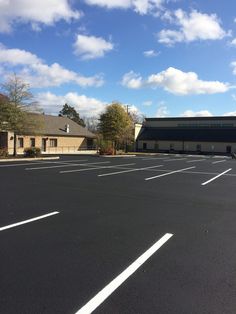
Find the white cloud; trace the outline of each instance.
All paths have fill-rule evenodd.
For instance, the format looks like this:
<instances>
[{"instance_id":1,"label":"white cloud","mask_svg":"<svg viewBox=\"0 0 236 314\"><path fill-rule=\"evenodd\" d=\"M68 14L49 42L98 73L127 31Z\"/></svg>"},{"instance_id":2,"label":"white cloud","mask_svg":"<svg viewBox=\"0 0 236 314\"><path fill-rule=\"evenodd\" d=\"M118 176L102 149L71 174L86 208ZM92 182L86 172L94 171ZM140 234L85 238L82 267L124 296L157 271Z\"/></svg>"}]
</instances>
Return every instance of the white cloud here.
<instances>
[{"instance_id":1,"label":"white cloud","mask_svg":"<svg viewBox=\"0 0 236 314\"><path fill-rule=\"evenodd\" d=\"M143 54L144 56L149 58L158 56L160 53L161 52L157 52L153 50L146 50L148 51L144 51Z\"/></svg>"},{"instance_id":2,"label":"white cloud","mask_svg":"<svg viewBox=\"0 0 236 314\"><path fill-rule=\"evenodd\" d=\"M209 117L213 116L212 113L207 110L196 111L198 112L191 110L187 110L179 116L184 117Z\"/></svg>"},{"instance_id":3,"label":"white cloud","mask_svg":"<svg viewBox=\"0 0 236 314\"><path fill-rule=\"evenodd\" d=\"M156 88L161 87L165 90L173 94L180 95L202 94L206 94L223 93L229 90L229 84L216 81L206 81L200 80L195 72L184 72L169 66L167 70L154 74L150 75L147 79L143 79L140 75L135 73L132 71L124 75L122 81L122 85L129 88L134 89L138 89L143 87L147 87Z\"/></svg>"},{"instance_id":4,"label":"white cloud","mask_svg":"<svg viewBox=\"0 0 236 314\"><path fill-rule=\"evenodd\" d=\"M130 88L131 89L138 89L142 87L143 83L142 77L138 74L132 71L130 71L123 76L121 84L126 87Z\"/></svg>"},{"instance_id":5,"label":"white cloud","mask_svg":"<svg viewBox=\"0 0 236 314\"><path fill-rule=\"evenodd\" d=\"M197 40L218 40L223 38L228 35L223 29L220 21L216 14L212 14L208 15L194 10L189 15L181 9L177 9L173 14L172 19L175 24L179 26L179 29L177 30L164 29L158 33L158 40L159 42L170 46L178 42L191 42Z\"/></svg>"},{"instance_id":6,"label":"white cloud","mask_svg":"<svg viewBox=\"0 0 236 314\"><path fill-rule=\"evenodd\" d=\"M1 45L0 46L0 65L5 76L7 76L7 73L15 71L19 76L23 76L24 80L29 83L31 87L40 87L38 88L53 86L59 86L63 84L70 83L74 83L78 85L83 87L94 86L100 86L104 83L101 76L97 75L90 77L86 77L79 74L73 71L67 69L63 67L59 64L55 63L48 65L42 60L35 55L30 52L24 50L16 49L8 49Z\"/></svg>"},{"instance_id":7,"label":"white cloud","mask_svg":"<svg viewBox=\"0 0 236 314\"><path fill-rule=\"evenodd\" d=\"M71 8L68 0L42 0L38 1L20 0L0 0L0 32L9 32L13 29L14 23L31 23L33 30L39 30L41 24L48 25L52 25L60 20L64 20L68 22L72 19L78 19L81 17L82 13L78 11Z\"/></svg>"},{"instance_id":8,"label":"white cloud","mask_svg":"<svg viewBox=\"0 0 236 314\"><path fill-rule=\"evenodd\" d=\"M85 117L96 116L100 114L106 107L106 103L97 99L88 97L84 95L80 95L75 92L71 92L64 95L56 95L50 92L42 93L37 94L35 98L39 102L40 106L46 113L51 114L58 114L64 104L66 103L74 107L79 112L80 116Z\"/></svg>"},{"instance_id":9,"label":"white cloud","mask_svg":"<svg viewBox=\"0 0 236 314\"><path fill-rule=\"evenodd\" d=\"M228 112L223 114L223 116L236 116L236 111L231 111L233 112Z\"/></svg>"},{"instance_id":10,"label":"white cloud","mask_svg":"<svg viewBox=\"0 0 236 314\"><path fill-rule=\"evenodd\" d=\"M230 66L233 68L233 74L236 75L236 61L232 61L234 62L231 62Z\"/></svg>"},{"instance_id":11,"label":"white cloud","mask_svg":"<svg viewBox=\"0 0 236 314\"><path fill-rule=\"evenodd\" d=\"M236 38L234 38L230 43L231 45L236 47Z\"/></svg>"},{"instance_id":12,"label":"white cloud","mask_svg":"<svg viewBox=\"0 0 236 314\"><path fill-rule=\"evenodd\" d=\"M132 9L136 12L142 15L150 13L154 13L154 14L161 9L162 9L162 6L165 1L166 0L85 0L85 2L89 5L95 5L109 9Z\"/></svg>"},{"instance_id":13,"label":"white cloud","mask_svg":"<svg viewBox=\"0 0 236 314\"><path fill-rule=\"evenodd\" d=\"M160 105L157 110L156 115L156 117L166 117L170 114L169 113L167 106L163 104L164 105Z\"/></svg>"},{"instance_id":14,"label":"white cloud","mask_svg":"<svg viewBox=\"0 0 236 314\"><path fill-rule=\"evenodd\" d=\"M89 36L78 34L76 40L74 44L74 53L78 56L79 56L84 60L93 59L97 58L102 57L108 52L112 50L113 50L114 46L111 42L107 41L100 37L90 36Z\"/></svg>"},{"instance_id":15,"label":"white cloud","mask_svg":"<svg viewBox=\"0 0 236 314\"><path fill-rule=\"evenodd\" d=\"M142 104L142 105L147 107L152 105L153 102L150 100L146 100L148 101L144 101Z\"/></svg>"}]
</instances>

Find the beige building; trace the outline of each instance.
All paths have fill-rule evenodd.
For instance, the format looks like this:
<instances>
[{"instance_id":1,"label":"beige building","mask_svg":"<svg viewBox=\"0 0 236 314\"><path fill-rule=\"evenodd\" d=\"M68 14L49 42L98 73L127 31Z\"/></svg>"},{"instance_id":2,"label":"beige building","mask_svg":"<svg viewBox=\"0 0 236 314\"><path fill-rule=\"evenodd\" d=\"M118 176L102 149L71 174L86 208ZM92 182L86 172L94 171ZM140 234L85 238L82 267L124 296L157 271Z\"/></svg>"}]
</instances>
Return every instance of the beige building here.
<instances>
[{"instance_id":1,"label":"beige building","mask_svg":"<svg viewBox=\"0 0 236 314\"><path fill-rule=\"evenodd\" d=\"M183 117L181 118L146 118L143 125L136 125L135 132L136 150L139 151L164 152L175 152L222 154L230 154L236 152L236 117Z\"/></svg>"},{"instance_id":2,"label":"beige building","mask_svg":"<svg viewBox=\"0 0 236 314\"><path fill-rule=\"evenodd\" d=\"M24 154L24 149L32 147L40 147L42 154L69 154L78 153L84 151L96 152L95 141L96 136L86 128L79 125L68 118L48 115L35 115L36 119L40 118L40 129L35 131L30 134L14 134L13 132L5 131L0 132L0 148L6 148L10 156L14 154L14 145L18 155Z\"/></svg>"}]
</instances>

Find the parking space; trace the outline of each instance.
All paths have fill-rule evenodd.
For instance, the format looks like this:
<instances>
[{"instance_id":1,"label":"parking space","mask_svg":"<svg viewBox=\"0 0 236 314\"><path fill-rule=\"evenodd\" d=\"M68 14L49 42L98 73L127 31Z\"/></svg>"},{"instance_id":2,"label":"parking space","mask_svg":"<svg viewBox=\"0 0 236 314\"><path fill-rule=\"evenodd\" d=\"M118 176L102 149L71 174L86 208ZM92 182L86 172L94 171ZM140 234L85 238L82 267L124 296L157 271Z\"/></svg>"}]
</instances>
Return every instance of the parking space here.
<instances>
[{"instance_id":1,"label":"parking space","mask_svg":"<svg viewBox=\"0 0 236 314\"><path fill-rule=\"evenodd\" d=\"M57 160L3 163L0 166L1 181L0 186L0 248L2 252L0 264L0 313L92 313L193 313L234 313L236 306L234 282L236 278L235 264L236 256L235 238L236 234L235 224L236 218L234 194L236 183L236 162L229 158L202 156L160 155L114 158L87 156L66 156Z\"/></svg>"}]
</instances>

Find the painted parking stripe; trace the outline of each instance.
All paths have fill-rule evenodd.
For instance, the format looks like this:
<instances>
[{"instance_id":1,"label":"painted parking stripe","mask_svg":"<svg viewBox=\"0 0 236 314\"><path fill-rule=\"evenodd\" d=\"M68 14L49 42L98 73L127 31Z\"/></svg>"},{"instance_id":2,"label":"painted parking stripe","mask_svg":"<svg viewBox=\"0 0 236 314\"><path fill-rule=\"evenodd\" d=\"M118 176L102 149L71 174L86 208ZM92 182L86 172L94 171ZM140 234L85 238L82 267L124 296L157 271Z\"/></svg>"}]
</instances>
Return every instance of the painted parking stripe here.
<instances>
[{"instance_id":1,"label":"painted parking stripe","mask_svg":"<svg viewBox=\"0 0 236 314\"><path fill-rule=\"evenodd\" d=\"M147 178L145 178L145 182L146 181L154 179L165 176L170 175L176 173L183 172L183 171L191 169L196 168L195 166L191 167L190 167L177 170L163 174L160 175Z\"/></svg>"},{"instance_id":2,"label":"painted parking stripe","mask_svg":"<svg viewBox=\"0 0 236 314\"><path fill-rule=\"evenodd\" d=\"M98 175L99 177L108 176L121 174L131 172L140 171L148 169L159 168L157 167L161 167L164 165L156 165L158 166L153 166L142 168L138 168L134 169L124 170L122 171L109 173Z\"/></svg>"},{"instance_id":3,"label":"painted parking stripe","mask_svg":"<svg viewBox=\"0 0 236 314\"><path fill-rule=\"evenodd\" d=\"M92 168L78 169L68 170L58 172L61 174L67 173L80 172L94 170L102 169L117 168L119 169L120 167L125 166L135 165L135 163L131 163L127 164L122 164L107 166L92 166ZM87 165L89 165L88 163Z\"/></svg>"},{"instance_id":4,"label":"painted parking stripe","mask_svg":"<svg viewBox=\"0 0 236 314\"><path fill-rule=\"evenodd\" d=\"M175 161L186 160L186 158L181 158L173 159L169 158L169 159L164 160L166 159L162 160L166 162Z\"/></svg>"},{"instance_id":5,"label":"painted parking stripe","mask_svg":"<svg viewBox=\"0 0 236 314\"><path fill-rule=\"evenodd\" d=\"M202 185L204 186L205 185L215 180L228 172L232 170L232 168L229 168L229 169L223 172L209 180L201 184Z\"/></svg>"},{"instance_id":6,"label":"painted parking stripe","mask_svg":"<svg viewBox=\"0 0 236 314\"><path fill-rule=\"evenodd\" d=\"M57 211L56 211L43 215L33 218L26 220L16 223L2 227L0 227L0 231L1 231L12 228L17 227L17 226L29 223L35 221L46 218L53 215L59 214L59 212Z\"/></svg>"},{"instance_id":7,"label":"painted parking stripe","mask_svg":"<svg viewBox=\"0 0 236 314\"><path fill-rule=\"evenodd\" d=\"M225 160L220 160L218 161L212 162L212 164L216 164L219 163L227 161Z\"/></svg>"},{"instance_id":8,"label":"painted parking stripe","mask_svg":"<svg viewBox=\"0 0 236 314\"><path fill-rule=\"evenodd\" d=\"M128 267L99 292L86 304L78 311L74 314L87 314L91 313L102 303L124 282L137 270L159 249L174 235L170 233L167 233L161 238L152 246L139 257Z\"/></svg>"},{"instance_id":9,"label":"painted parking stripe","mask_svg":"<svg viewBox=\"0 0 236 314\"><path fill-rule=\"evenodd\" d=\"M154 157L150 158L142 158L142 160L157 160L158 161L159 160L166 159L166 157Z\"/></svg>"},{"instance_id":10,"label":"painted parking stripe","mask_svg":"<svg viewBox=\"0 0 236 314\"><path fill-rule=\"evenodd\" d=\"M97 162L91 163L75 164L70 164L70 163L62 165L51 166L39 167L35 167L27 168L24 170L38 170L49 169L65 167L80 166L84 166L96 164L101 164L110 163L110 161L105 161L103 162ZM79 160L82 161L84 160Z\"/></svg>"},{"instance_id":11,"label":"painted parking stripe","mask_svg":"<svg viewBox=\"0 0 236 314\"><path fill-rule=\"evenodd\" d=\"M38 161L30 161L26 163L16 164L12 164L0 165L0 167L15 167L19 166L32 165L37 165L41 163L42 164L44 164L43 160L42 162Z\"/></svg>"},{"instance_id":12,"label":"painted parking stripe","mask_svg":"<svg viewBox=\"0 0 236 314\"><path fill-rule=\"evenodd\" d=\"M198 160L192 160L186 162L188 163L199 162L207 160L205 159L196 159Z\"/></svg>"}]
</instances>

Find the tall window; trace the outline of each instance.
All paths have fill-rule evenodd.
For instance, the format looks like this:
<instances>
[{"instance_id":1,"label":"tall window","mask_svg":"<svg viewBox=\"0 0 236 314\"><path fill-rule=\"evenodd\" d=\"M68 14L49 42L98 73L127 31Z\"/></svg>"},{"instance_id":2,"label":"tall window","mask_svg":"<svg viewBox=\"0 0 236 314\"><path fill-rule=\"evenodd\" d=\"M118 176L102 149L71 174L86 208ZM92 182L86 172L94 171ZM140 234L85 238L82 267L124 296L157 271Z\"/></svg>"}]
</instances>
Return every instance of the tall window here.
<instances>
[{"instance_id":1,"label":"tall window","mask_svg":"<svg viewBox=\"0 0 236 314\"><path fill-rule=\"evenodd\" d=\"M57 139L50 139L49 143L50 147L57 147Z\"/></svg>"},{"instance_id":2,"label":"tall window","mask_svg":"<svg viewBox=\"0 0 236 314\"><path fill-rule=\"evenodd\" d=\"M196 147L196 151L199 151L200 153L201 149L201 144L197 144Z\"/></svg>"},{"instance_id":3,"label":"tall window","mask_svg":"<svg viewBox=\"0 0 236 314\"><path fill-rule=\"evenodd\" d=\"M19 148L23 148L24 146L24 141L23 137L19 137L21 138L18 138L18 146Z\"/></svg>"},{"instance_id":4,"label":"tall window","mask_svg":"<svg viewBox=\"0 0 236 314\"><path fill-rule=\"evenodd\" d=\"M31 147L35 147L35 138L30 138L30 145Z\"/></svg>"}]
</instances>

